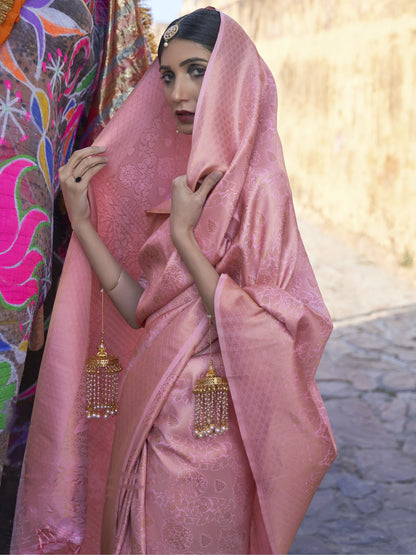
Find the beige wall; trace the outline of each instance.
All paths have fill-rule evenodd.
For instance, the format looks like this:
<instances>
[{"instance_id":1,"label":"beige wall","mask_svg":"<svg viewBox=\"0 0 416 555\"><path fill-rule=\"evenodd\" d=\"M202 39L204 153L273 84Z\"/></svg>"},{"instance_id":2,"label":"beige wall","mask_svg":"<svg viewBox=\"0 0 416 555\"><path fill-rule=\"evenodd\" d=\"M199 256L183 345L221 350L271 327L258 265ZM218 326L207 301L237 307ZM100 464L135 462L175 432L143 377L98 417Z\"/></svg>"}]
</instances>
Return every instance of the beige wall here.
<instances>
[{"instance_id":1,"label":"beige wall","mask_svg":"<svg viewBox=\"0 0 416 555\"><path fill-rule=\"evenodd\" d=\"M246 0L220 1L214 5L239 21L251 36L276 77L279 96L279 127L296 202L307 207L336 225L367 236L394 254L399 264L410 263L411 257L416 261L416 2L408 0ZM182 8L185 13L207 3L187 0Z\"/></svg>"}]
</instances>

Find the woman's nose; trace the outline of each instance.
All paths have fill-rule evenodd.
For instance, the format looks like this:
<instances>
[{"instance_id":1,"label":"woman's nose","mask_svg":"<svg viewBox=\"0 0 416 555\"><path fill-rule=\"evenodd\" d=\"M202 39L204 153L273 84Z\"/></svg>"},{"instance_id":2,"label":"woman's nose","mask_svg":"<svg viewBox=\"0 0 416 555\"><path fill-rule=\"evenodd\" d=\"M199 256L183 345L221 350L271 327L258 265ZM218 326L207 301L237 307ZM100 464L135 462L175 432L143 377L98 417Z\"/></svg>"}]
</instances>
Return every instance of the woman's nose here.
<instances>
[{"instance_id":1,"label":"woman's nose","mask_svg":"<svg viewBox=\"0 0 416 555\"><path fill-rule=\"evenodd\" d=\"M188 87L186 82L186 78L182 77L178 77L175 79L174 86L172 92L172 98L176 101L187 100L189 95L188 92Z\"/></svg>"}]
</instances>

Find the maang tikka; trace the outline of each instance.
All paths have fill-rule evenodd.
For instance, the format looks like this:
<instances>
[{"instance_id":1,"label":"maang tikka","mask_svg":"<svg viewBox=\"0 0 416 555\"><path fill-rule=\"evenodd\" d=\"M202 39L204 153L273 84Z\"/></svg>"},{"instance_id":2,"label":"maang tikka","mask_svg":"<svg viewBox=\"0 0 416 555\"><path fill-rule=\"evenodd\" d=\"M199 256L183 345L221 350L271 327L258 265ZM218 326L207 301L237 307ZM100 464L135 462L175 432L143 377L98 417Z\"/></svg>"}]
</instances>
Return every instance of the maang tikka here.
<instances>
[{"instance_id":1,"label":"maang tikka","mask_svg":"<svg viewBox=\"0 0 416 555\"><path fill-rule=\"evenodd\" d=\"M183 16L182 18L168 28L163 35L164 43L164 45L165 49L169 45L168 41L172 39L177 34L179 30L179 26L180 22L185 18Z\"/></svg>"}]
</instances>

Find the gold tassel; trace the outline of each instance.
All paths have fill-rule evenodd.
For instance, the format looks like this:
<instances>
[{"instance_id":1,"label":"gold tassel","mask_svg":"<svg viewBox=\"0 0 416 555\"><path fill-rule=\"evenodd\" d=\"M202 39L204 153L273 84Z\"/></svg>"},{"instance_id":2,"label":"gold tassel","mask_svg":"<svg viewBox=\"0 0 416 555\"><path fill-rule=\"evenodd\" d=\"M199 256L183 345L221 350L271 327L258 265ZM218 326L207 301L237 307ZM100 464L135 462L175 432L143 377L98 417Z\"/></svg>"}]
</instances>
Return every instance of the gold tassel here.
<instances>
[{"instance_id":1,"label":"gold tassel","mask_svg":"<svg viewBox=\"0 0 416 555\"><path fill-rule=\"evenodd\" d=\"M118 395L118 376L122 368L117 357L108 355L104 342L104 302L103 289L101 289L101 339L97 354L88 358L86 362L87 385L86 404L86 410L87 418L96 418L114 416L118 411L117 403Z\"/></svg>"},{"instance_id":2,"label":"gold tassel","mask_svg":"<svg viewBox=\"0 0 416 555\"><path fill-rule=\"evenodd\" d=\"M217 375L213 366L212 353L211 330L211 315L208 315L209 321L209 331L210 361L208 371L202 379L198 380L193 390L195 397L195 414L194 433L197 438L219 435L225 433L228 429L228 400L229 388L227 379Z\"/></svg>"}]
</instances>

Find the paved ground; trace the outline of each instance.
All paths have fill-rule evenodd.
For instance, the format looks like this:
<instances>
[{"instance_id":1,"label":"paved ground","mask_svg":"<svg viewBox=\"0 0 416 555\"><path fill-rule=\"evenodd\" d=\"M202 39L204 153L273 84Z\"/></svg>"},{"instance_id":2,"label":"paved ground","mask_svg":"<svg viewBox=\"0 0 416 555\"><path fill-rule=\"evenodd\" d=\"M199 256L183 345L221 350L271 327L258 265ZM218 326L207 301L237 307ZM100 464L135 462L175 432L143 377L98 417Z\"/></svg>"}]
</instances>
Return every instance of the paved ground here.
<instances>
[{"instance_id":1,"label":"paved ground","mask_svg":"<svg viewBox=\"0 0 416 555\"><path fill-rule=\"evenodd\" d=\"M301 218L300 225L304 240L326 301L335 322L335 329L318 371L318 379L339 448L339 456L325 478L314 499L291 550L291 554L416 554L416 288L372 260L374 253L364 255L362 250L353 249L330 233ZM6 552L17 473L10 468L2 487L0 518L0 552Z\"/></svg>"},{"instance_id":2,"label":"paved ground","mask_svg":"<svg viewBox=\"0 0 416 555\"><path fill-rule=\"evenodd\" d=\"M300 221L301 230L323 293L335 322L335 328L318 371L319 386L327 408L339 449L339 456L321 484L291 549L291 554L416 554L416 289L384 268L371 262L371 257L359 253L306 221Z\"/></svg>"}]
</instances>

